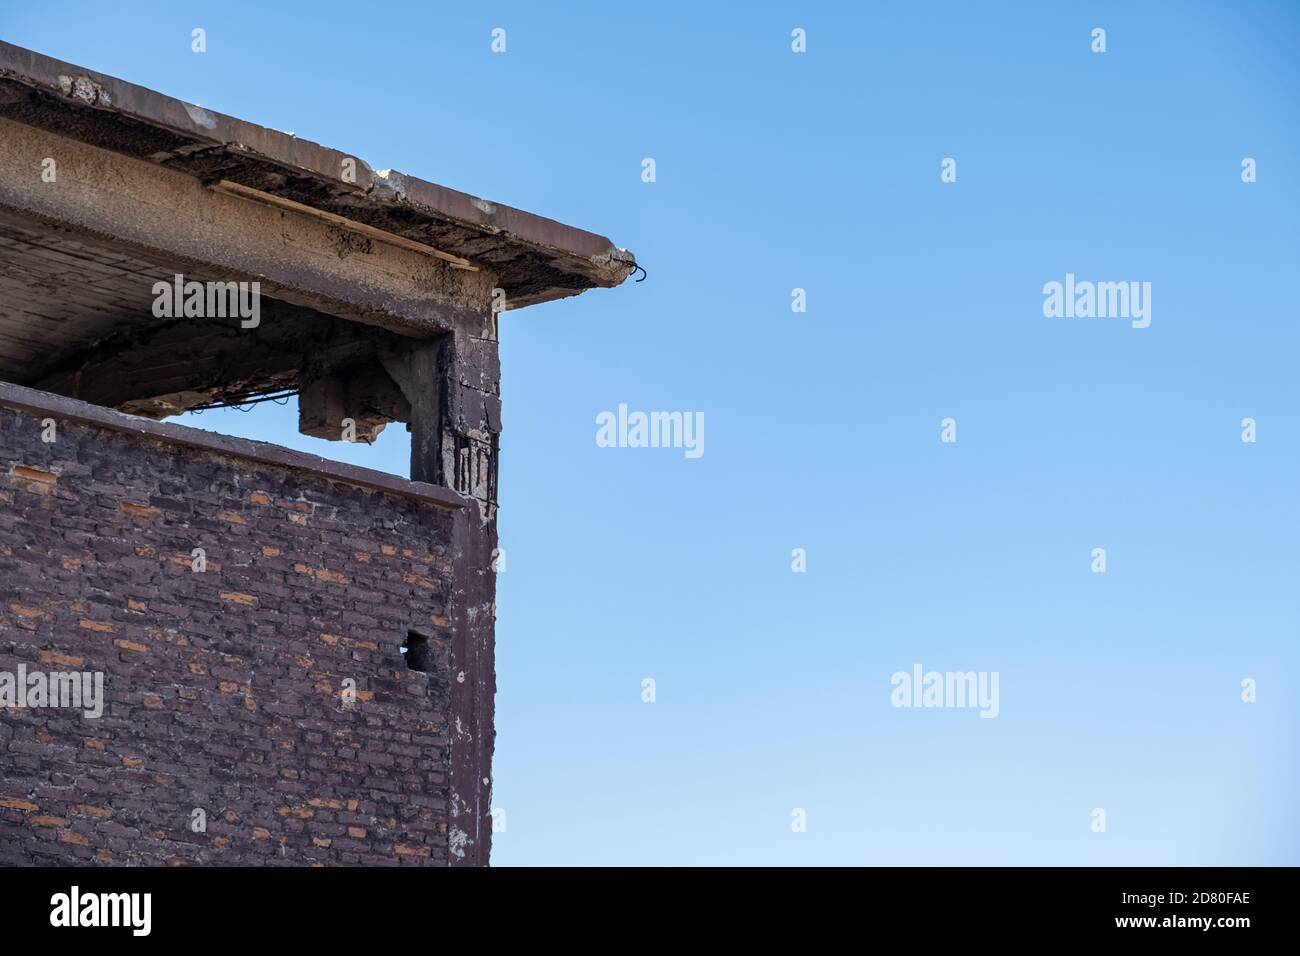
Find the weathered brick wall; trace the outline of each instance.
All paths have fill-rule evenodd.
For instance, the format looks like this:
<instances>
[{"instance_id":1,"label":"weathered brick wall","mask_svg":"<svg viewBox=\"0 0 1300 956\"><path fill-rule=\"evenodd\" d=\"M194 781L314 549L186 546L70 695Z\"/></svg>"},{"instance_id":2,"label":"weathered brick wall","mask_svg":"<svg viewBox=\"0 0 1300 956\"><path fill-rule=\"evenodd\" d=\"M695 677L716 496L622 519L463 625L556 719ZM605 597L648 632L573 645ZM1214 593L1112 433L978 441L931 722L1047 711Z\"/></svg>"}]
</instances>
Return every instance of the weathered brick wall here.
<instances>
[{"instance_id":1,"label":"weathered brick wall","mask_svg":"<svg viewBox=\"0 0 1300 956\"><path fill-rule=\"evenodd\" d=\"M105 706L100 719L52 708L0 710L0 864L61 862L119 864L217 863L442 864L448 862L451 666L456 511L445 505L82 422L58 420L56 441L43 443L41 415L0 406L0 671L103 671ZM410 629L427 635L435 664L427 674L408 669L400 651ZM190 829L195 809L206 812L206 833ZM206 571L192 570L194 548L206 551ZM341 691L354 679L358 701L349 707Z\"/></svg>"}]
</instances>

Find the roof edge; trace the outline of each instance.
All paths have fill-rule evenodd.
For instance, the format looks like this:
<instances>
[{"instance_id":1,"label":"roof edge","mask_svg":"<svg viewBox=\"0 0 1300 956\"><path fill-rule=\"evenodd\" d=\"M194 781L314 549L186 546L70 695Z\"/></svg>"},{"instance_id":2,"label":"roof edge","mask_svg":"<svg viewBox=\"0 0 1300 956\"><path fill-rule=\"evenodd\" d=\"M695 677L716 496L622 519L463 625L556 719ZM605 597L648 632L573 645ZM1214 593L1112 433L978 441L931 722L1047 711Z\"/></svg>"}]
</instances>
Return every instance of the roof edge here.
<instances>
[{"instance_id":1,"label":"roof edge","mask_svg":"<svg viewBox=\"0 0 1300 956\"><path fill-rule=\"evenodd\" d=\"M359 157L287 133L234 118L98 72L0 41L0 79L17 83L59 99L68 108L109 112L177 135L197 149L218 148L310 178L350 206L401 207L442 226L449 225L496 238L545 259L548 267L574 280L574 285L551 289L535 289L513 302L514 307L577 293L591 287L616 287L636 269L635 255L601 235L392 170L377 171ZM322 211L338 213L338 205L320 204Z\"/></svg>"}]
</instances>

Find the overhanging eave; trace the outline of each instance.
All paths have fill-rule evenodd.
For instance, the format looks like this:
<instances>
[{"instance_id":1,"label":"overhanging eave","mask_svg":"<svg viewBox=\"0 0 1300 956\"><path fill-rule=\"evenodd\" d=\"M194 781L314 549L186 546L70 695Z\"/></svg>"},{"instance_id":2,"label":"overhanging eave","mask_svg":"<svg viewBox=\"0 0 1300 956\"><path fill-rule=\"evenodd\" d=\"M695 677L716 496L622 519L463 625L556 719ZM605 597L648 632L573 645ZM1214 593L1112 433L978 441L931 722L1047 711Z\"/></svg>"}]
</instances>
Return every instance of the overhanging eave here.
<instances>
[{"instance_id":1,"label":"overhanging eave","mask_svg":"<svg viewBox=\"0 0 1300 956\"><path fill-rule=\"evenodd\" d=\"M618 286L635 269L634 255L599 235L391 170L376 171L358 157L285 133L202 108L127 82L0 41L0 116L191 174L211 186L226 181L361 223L483 265L495 274L506 294L506 308L516 308L579 293L589 288Z\"/></svg>"}]
</instances>

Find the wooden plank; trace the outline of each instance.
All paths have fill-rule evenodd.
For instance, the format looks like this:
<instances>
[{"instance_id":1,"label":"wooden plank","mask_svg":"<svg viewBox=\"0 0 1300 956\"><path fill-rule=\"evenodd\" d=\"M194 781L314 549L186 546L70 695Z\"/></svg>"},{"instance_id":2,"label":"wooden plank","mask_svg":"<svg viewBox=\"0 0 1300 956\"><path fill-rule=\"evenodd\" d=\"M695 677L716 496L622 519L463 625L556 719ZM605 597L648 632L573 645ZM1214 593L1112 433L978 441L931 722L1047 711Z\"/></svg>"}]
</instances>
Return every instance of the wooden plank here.
<instances>
[{"instance_id":1,"label":"wooden plank","mask_svg":"<svg viewBox=\"0 0 1300 956\"><path fill-rule=\"evenodd\" d=\"M227 180L222 180L213 186L214 190L264 204L301 213L382 242L441 259L456 267L469 271L478 271L477 267L465 259L413 240L331 213Z\"/></svg>"}]
</instances>

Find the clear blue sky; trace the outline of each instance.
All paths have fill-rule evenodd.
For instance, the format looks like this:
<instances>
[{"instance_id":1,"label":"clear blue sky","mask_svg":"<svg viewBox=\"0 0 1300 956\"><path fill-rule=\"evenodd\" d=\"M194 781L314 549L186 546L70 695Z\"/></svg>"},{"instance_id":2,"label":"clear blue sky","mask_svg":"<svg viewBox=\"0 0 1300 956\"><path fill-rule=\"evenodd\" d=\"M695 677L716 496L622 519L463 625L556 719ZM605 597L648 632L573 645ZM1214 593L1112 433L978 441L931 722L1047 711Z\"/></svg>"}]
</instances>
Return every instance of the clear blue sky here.
<instances>
[{"instance_id":1,"label":"clear blue sky","mask_svg":"<svg viewBox=\"0 0 1300 956\"><path fill-rule=\"evenodd\" d=\"M744 4L430 3L23 3L4 2L2 38L432 180L605 234L638 254L649 280L504 315L500 537L509 557L499 584L496 804L507 812L494 863L1299 864L1300 419L1296 282L1300 250L1300 9L1289 3ZM891 708L889 676L912 667L1000 672L1000 714ZM623 402L635 409L703 411L707 452L597 448L594 416ZM392 428L373 449L326 444L296 434L294 407L210 414L195 423L406 473L406 434ZM1042 285L1065 277L1152 282L1152 323L1043 317ZM958 443L940 443L942 418L958 420ZM209 53L189 51L194 26L207 29ZM958 160L958 182L940 183L942 158ZM808 53L790 52L792 28L807 29ZM1242 678L1258 680L1258 703L1240 701ZM1241 442L1241 419L1258 420L1258 443ZM507 30L507 53L490 53L492 28ZM1092 28L1107 29L1107 53L1090 52ZM807 289L807 313L791 313L792 288ZM1258 182L1241 182L1242 158L1257 159ZM807 549L808 572L791 573L794 547ZM1107 574L1090 572L1095 547L1107 549ZM641 182L642 158L657 160L657 183ZM657 680L657 702L641 703L642 678ZM806 809L807 832L791 832L792 809ZM1107 811L1107 833L1090 832L1096 807Z\"/></svg>"}]
</instances>

